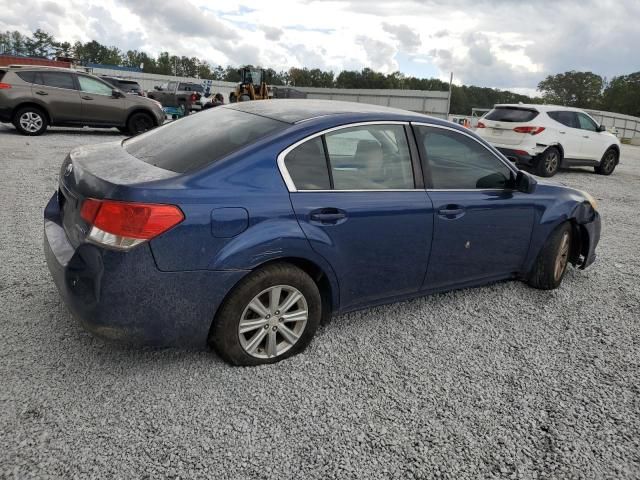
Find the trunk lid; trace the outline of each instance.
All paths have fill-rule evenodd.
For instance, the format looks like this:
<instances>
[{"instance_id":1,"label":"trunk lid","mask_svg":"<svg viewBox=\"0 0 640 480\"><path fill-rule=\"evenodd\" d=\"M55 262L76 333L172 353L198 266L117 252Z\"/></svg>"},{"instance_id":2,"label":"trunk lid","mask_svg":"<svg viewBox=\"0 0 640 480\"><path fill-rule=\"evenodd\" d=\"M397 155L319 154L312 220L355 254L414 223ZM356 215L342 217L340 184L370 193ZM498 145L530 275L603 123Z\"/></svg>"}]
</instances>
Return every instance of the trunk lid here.
<instances>
[{"instance_id":1,"label":"trunk lid","mask_svg":"<svg viewBox=\"0 0 640 480\"><path fill-rule=\"evenodd\" d=\"M63 163L60 172L59 179L58 200L62 217L63 227L71 244L76 247L83 242L88 232L89 227L79 214L85 198L110 199L118 200L118 193L124 187L129 187L174 177L179 174L152 165L140 160L126 152L119 141L110 143L79 147L71 151Z\"/></svg>"}]
</instances>

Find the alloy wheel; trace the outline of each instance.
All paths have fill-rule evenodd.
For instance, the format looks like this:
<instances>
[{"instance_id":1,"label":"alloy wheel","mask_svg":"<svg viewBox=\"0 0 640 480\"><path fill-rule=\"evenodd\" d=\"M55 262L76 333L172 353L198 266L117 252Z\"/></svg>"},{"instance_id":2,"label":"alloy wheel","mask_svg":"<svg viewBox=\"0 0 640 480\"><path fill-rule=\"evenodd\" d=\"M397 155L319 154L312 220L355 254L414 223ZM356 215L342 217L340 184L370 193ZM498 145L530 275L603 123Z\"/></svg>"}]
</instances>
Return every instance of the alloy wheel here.
<instances>
[{"instance_id":1,"label":"alloy wheel","mask_svg":"<svg viewBox=\"0 0 640 480\"><path fill-rule=\"evenodd\" d=\"M43 118L38 113L34 112L26 112L20 116L19 122L21 127L26 131L30 133L34 133L38 131L42 128L43 124Z\"/></svg>"},{"instance_id":2,"label":"alloy wheel","mask_svg":"<svg viewBox=\"0 0 640 480\"><path fill-rule=\"evenodd\" d=\"M554 267L554 277L556 282L560 280L565 270L568 260L570 241L569 243L570 237L569 232L565 232L562 237L559 248Z\"/></svg>"},{"instance_id":3,"label":"alloy wheel","mask_svg":"<svg viewBox=\"0 0 640 480\"><path fill-rule=\"evenodd\" d=\"M295 345L302 335L306 326L309 314L307 302L303 294L294 287L286 285L278 285L265 289L252 299L244 310L238 326L238 333L241 346L251 356L264 359L276 357L283 354Z\"/></svg>"},{"instance_id":4,"label":"alloy wheel","mask_svg":"<svg viewBox=\"0 0 640 480\"><path fill-rule=\"evenodd\" d=\"M557 170L558 166L558 154L555 152L551 152L546 156L545 161L545 170L550 174L554 173Z\"/></svg>"},{"instance_id":5,"label":"alloy wheel","mask_svg":"<svg viewBox=\"0 0 640 480\"><path fill-rule=\"evenodd\" d=\"M604 159L602 167L603 171L608 172L612 171L615 166L615 162L616 156L614 152L609 152Z\"/></svg>"}]
</instances>

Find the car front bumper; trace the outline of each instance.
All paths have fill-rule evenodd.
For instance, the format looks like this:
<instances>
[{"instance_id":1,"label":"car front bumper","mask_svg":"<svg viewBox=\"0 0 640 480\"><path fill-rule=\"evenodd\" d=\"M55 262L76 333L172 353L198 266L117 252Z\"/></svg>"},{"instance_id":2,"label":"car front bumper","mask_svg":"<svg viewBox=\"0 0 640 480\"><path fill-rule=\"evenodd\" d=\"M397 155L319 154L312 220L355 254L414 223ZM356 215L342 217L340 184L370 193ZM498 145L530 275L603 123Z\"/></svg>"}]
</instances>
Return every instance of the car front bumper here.
<instances>
[{"instance_id":1,"label":"car front bumper","mask_svg":"<svg viewBox=\"0 0 640 480\"><path fill-rule=\"evenodd\" d=\"M91 244L82 244L76 248L69 241L63 228L56 194L45 208L44 223L44 248L47 264L57 288L73 316L78 319L84 328L97 336L108 340L141 345L195 347L204 347L215 313L229 291L247 272L238 270L232 271L211 271L165 272L158 270L148 243L126 252L107 250Z\"/></svg>"},{"instance_id":2,"label":"car front bumper","mask_svg":"<svg viewBox=\"0 0 640 480\"><path fill-rule=\"evenodd\" d=\"M593 264L597 256L596 253L596 248L600 240L601 228L601 219L599 213L596 211L591 221L584 223L580 225L586 233L587 245L585 249L584 245L582 251L583 255L583 259L580 265L580 269L584 269Z\"/></svg>"}]
</instances>

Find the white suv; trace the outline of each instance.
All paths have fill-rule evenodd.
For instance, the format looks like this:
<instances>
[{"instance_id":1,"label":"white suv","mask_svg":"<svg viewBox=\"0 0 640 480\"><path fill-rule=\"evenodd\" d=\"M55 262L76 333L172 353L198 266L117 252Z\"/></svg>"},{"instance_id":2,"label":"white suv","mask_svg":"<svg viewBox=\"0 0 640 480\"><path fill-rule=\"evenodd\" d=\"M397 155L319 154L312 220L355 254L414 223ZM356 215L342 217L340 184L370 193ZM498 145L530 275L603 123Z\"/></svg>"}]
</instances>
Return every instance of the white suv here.
<instances>
[{"instance_id":1,"label":"white suv","mask_svg":"<svg viewBox=\"0 0 640 480\"><path fill-rule=\"evenodd\" d=\"M620 143L617 137L600 125L590 116L581 110L567 107L548 105L505 104L496 106L481 119L475 132L495 147L511 160L517 163L533 167L539 176L552 177L560 167L577 166L593 166L597 174L610 175L620 160Z\"/></svg>"}]
</instances>

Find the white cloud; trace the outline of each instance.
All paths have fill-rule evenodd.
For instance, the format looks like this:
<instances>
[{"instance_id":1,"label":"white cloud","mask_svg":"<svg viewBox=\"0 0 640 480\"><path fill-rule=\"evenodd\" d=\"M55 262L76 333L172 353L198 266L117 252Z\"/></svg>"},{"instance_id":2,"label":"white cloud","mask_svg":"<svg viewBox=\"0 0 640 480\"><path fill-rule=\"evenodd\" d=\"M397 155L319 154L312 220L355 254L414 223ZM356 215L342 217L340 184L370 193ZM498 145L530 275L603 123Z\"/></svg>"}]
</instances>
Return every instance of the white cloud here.
<instances>
[{"instance_id":1,"label":"white cloud","mask_svg":"<svg viewBox=\"0 0 640 480\"><path fill-rule=\"evenodd\" d=\"M369 68L391 73L409 61L412 72L424 71L426 77L435 74L444 80L452 70L458 82L494 87L532 90L546 75L573 69L590 70L609 77L639 69L631 60L637 57L640 33L633 19L640 18L640 3L636 0L577 0L526 2L511 0L395 0L381 2L366 0L293 0L285 3L263 2L231 4L217 0L174 0L170 2L110 0L0 0L0 30L18 30L25 34L42 27L60 39L72 42L94 40L121 48L143 50L153 55L165 50L181 55L196 56L215 64L259 64L285 70L293 66L339 70Z\"/></svg>"}]
</instances>

